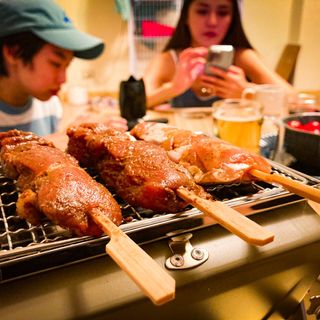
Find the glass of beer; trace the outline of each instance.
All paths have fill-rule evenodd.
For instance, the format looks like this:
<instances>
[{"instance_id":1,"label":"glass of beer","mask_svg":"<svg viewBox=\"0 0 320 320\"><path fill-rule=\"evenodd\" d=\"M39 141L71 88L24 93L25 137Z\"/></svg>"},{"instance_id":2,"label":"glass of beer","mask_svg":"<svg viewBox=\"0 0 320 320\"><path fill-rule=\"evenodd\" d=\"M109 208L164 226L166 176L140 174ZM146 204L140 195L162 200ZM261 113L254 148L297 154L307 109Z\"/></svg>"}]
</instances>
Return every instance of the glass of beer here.
<instances>
[{"instance_id":1,"label":"glass of beer","mask_svg":"<svg viewBox=\"0 0 320 320\"><path fill-rule=\"evenodd\" d=\"M223 140L254 153L259 153L260 149L259 145L263 120L263 115L262 106L259 101L242 99L224 99L213 103L213 113L214 135Z\"/></svg>"}]
</instances>

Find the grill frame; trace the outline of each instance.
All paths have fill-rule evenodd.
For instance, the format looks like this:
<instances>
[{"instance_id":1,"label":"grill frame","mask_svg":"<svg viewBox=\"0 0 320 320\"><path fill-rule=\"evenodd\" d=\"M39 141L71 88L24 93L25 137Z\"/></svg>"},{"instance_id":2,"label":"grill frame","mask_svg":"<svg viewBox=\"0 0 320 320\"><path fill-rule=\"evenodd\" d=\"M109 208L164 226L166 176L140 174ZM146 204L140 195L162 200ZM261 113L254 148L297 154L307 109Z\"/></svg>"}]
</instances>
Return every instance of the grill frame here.
<instances>
[{"instance_id":1,"label":"grill frame","mask_svg":"<svg viewBox=\"0 0 320 320\"><path fill-rule=\"evenodd\" d=\"M98 238L86 237L73 237L69 232L57 227L57 230L67 238L60 239L58 238L49 239L47 243L37 243L19 248L13 248L6 250L0 249L0 283L6 282L24 277L33 274L94 258L105 254L105 246L110 240L108 236L103 236ZM168 213L160 215L156 215L142 220L127 222L119 227L138 244L144 244L184 233L193 231L211 226L217 223L214 219L206 217L197 209L193 208L177 214ZM284 206L290 205L297 202L304 201L304 199L285 190L278 186L262 183L262 186L258 184L261 190L253 195L246 195L222 201L227 205L237 210L245 215L250 215L267 211ZM296 179L306 184L314 186L320 184L319 180L274 162L270 160L273 170L293 179ZM139 214L148 215L147 211L140 212L127 205L121 203L124 212L127 209L135 211ZM0 207L1 213L0 222L5 224L5 221L3 212L2 193L0 195ZM25 223L33 230L45 230L46 226L46 222L39 227L32 226L28 223ZM3 245L2 240L6 232L0 232L0 240L1 248ZM10 180L0 176L0 179L4 179L10 184ZM219 188L223 186L216 186L215 191ZM48 222L48 225L56 227ZM231 185L226 188L232 188Z\"/></svg>"}]
</instances>

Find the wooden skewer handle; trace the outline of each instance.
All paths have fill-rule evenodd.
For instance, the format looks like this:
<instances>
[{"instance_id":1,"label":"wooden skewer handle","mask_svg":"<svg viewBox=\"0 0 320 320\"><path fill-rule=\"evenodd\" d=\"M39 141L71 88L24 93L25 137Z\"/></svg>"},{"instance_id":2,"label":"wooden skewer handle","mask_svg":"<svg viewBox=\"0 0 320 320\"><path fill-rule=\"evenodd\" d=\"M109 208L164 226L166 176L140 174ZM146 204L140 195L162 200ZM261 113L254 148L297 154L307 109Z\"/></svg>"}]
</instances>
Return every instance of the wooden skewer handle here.
<instances>
[{"instance_id":1,"label":"wooden skewer handle","mask_svg":"<svg viewBox=\"0 0 320 320\"><path fill-rule=\"evenodd\" d=\"M221 202L204 199L199 197L190 191L181 187L177 189L177 193L181 198L190 203L199 210L215 219L216 221L228 230L247 242L256 245L264 245L274 240L274 234L260 226L260 225L249 219L230 207Z\"/></svg>"},{"instance_id":2,"label":"wooden skewer handle","mask_svg":"<svg viewBox=\"0 0 320 320\"><path fill-rule=\"evenodd\" d=\"M315 212L320 216L320 204L312 201L310 200L307 201L308 203Z\"/></svg>"},{"instance_id":3,"label":"wooden skewer handle","mask_svg":"<svg viewBox=\"0 0 320 320\"><path fill-rule=\"evenodd\" d=\"M286 189L291 192L301 196L303 197L314 201L320 203L320 190L297 181L283 176L275 173L271 174L266 173L259 170L253 169L249 173L263 181L273 183L271 182L277 183L281 185Z\"/></svg>"},{"instance_id":4,"label":"wooden skewer handle","mask_svg":"<svg viewBox=\"0 0 320 320\"><path fill-rule=\"evenodd\" d=\"M110 242L106 246L106 251L122 270L124 270L141 289L152 301L156 305L161 305L175 298L175 280L164 270L144 251L107 217L99 215L94 215L93 218L96 222L110 238Z\"/></svg>"}]
</instances>

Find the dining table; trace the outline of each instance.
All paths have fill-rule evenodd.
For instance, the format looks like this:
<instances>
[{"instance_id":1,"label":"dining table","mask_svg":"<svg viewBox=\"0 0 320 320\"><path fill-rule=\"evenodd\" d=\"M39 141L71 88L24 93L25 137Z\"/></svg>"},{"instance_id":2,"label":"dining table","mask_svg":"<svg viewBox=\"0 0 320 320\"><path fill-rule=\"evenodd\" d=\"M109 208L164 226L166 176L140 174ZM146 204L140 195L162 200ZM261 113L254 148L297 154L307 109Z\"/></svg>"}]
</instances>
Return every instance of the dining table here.
<instances>
[{"instance_id":1,"label":"dining table","mask_svg":"<svg viewBox=\"0 0 320 320\"><path fill-rule=\"evenodd\" d=\"M74 105L64 101L63 106L63 116L60 125L60 131L47 137L54 142L56 146L61 149L65 149L68 139L66 133L67 127L74 125L87 122L100 122L109 123L110 120L113 120L113 124L117 125L117 122L120 117L120 110L117 104L110 106L97 106L90 104L84 104ZM148 121L163 122L180 128L204 133L209 135L213 135L212 107L195 107L193 108L164 108L156 110L147 110L145 117L136 121Z\"/></svg>"},{"instance_id":2,"label":"dining table","mask_svg":"<svg viewBox=\"0 0 320 320\"><path fill-rule=\"evenodd\" d=\"M272 208L261 210L262 201L253 205L259 212L250 218L276 235L275 240L266 246L255 248L218 225L209 225L203 226L196 223L209 221L197 215L188 220L187 213L176 217L168 215L168 223L163 216L155 217L156 223L144 218L141 229L130 233L131 237L163 268L176 279L176 299L160 307L153 306L140 290L104 252L100 252L96 241L83 244L77 242L73 247L63 251L56 247L45 256L46 252L39 252L38 257L27 256L19 271L24 271L24 275L1 284L0 297L1 318L5 320L36 319L60 320L91 319L98 320L106 319L115 320L131 318L136 319L198 319L206 320L217 319L286 319L293 313L300 312L300 307L309 306L308 291L319 275L320 224L318 207L313 208L306 202L295 198L293 203L277 205L274 200L270 201ZM76 105L64 102L63 106L64 114L61 123L61 131L51 137L58 148L65 149L68 139L65 133L66 128L73 124L84 122L108 121L108 119L119 119L120 113L118 105L94 105L90 104ZM160 110L148 110L142 121L166 121L170 124L181 128L213 134L213 125L211 108L165 108ZM193 239L187 242L185 248L199 248L208 254L208 260L197 267L178 270L167 269L165 262L175 256L172 244L180 233L189 231ZM47 267L39 272L31 268L42 267L39 260ZM38 259L38 263L27 264L30 258ZM275 191L266 188L265 192L269 195ZM288 199L282 193L277 200ZM5 273L0 268L0 273L4 278ZM5 268L12 273L13 268ZM90 252L89 258L83 256ZM239 201L245 197L241 194ZM305 299L306 304L301 303Z\"/></svg>"},{"instance_id":3,"label":"dining table","mask_svg":"<svg viewBox=\"0 0 320 320\"><path fill-rule=\"evenodd\" d=\"M47 137L60 149L65 150L68 140L66 133L67 127L74 125L87 122L99 122L110 123L111 119L114 125L119 125L120 109L116 99L114 99L112 104L105 104L97 105L92 103L73 105L64 100L63 107L63 116L60 125L60 131ZM212 115L212 107L198 107L176 108L172 108L167 105L162 105L157 108L151 110L147 109L144 117L135 121L137 123L143 121L150 121L166 123L169 125L175 126L180 129L184 129L203 133L210 136L214 136L214 127ZM279 127L272 121L265 119L261 129L262 144L263 150L262 155L271 158L270 152L276 143L276 137L278 133ZM124 122L120 122L120 126L124 127Z\"/></svg>"}]
</instances>

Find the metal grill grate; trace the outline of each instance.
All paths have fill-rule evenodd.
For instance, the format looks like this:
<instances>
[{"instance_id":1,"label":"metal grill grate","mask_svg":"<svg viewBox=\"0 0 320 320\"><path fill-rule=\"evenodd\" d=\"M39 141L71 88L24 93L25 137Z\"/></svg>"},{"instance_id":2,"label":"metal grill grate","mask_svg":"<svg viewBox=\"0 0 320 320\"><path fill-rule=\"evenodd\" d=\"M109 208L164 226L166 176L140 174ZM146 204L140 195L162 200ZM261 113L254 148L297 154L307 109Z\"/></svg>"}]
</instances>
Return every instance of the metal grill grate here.
<instances>
[{"instance_id":1,"label":"metal grill grate","mask_svg":"<svg viewBox=\"0 0 320 320\"><path fill-rule=\"evenodd\" d=\"M68 231L54 224L47 219L43 219L41 226L34 226L16 215L16 204L19 194L15 186L15 182L6 178L0 173L0 276L0 282L6 281L33 273L87 259L104 253L104 246L110 240L106 235L99 238L86 237L75 237ZM214 224L201 218L202 214L198 210L191 207L187 208L185 212L178 214L167 213L156 214L152 211L133 207L124 203L122 199L114 195L121 207L123 216L122 230L127 233L138 243L142 243L166 237L173 232L184 232L201 228ZM218 185L208 187L207 191L218 200L224 201L229 205L247 214L251 214L303 200L300 197L293 195L279 187L262 182L247 184ZM272 169L289 177L311 185L318 184L318 180L278 165ZM57 256L57 252L62 253Z\"/></svg>"},{"instance_id":2,"label":"metal grill grate","mask_svg":"<svg viewBox=\"0 0 320 320\"><path fill-rule=\"evenodd\" d=\"M4 251L22 248L36 244L42 244L52 242L71 237L71 233L58 226L53 224L48 220L43 220L43 223L39 226L33 226L25 220L15 214L16 208L16 203L18 196L18 192L15 187L14 181L9 180L2 175L0 175L0 207L1 211L0 226L0 233L1 253Z\"/></svg>"},{"instance_id":3,"label":"metal grill grate","mask_svg":"<svg viewBox=\"0 0 320 320\"><path fill-rule=\"evenodd\" d=\"M0 178L0 207L1 211L0 226L0 240L1 248L0 261L1 255L5 251L24 248L38 244L45 244L74 237L70 232L52 223L51 221L44 217L41 225L37 226L32 225L24 219L20 218L16 213L16 202L19 194L15 186L15 182L6 178L1 173ZM208 190L217 200L228 200L250 194L256 193L264 189L257 184L253 183L247 185L235 184L227 186L221 186L209 187ZM121 206L124 224L140 221L166 215L166 213L154 213L153 211L140 208L136 209L126 203L116 195L113 195ZM89 237L81 237L85 239Z\"/></svg>"}]
</instances>

